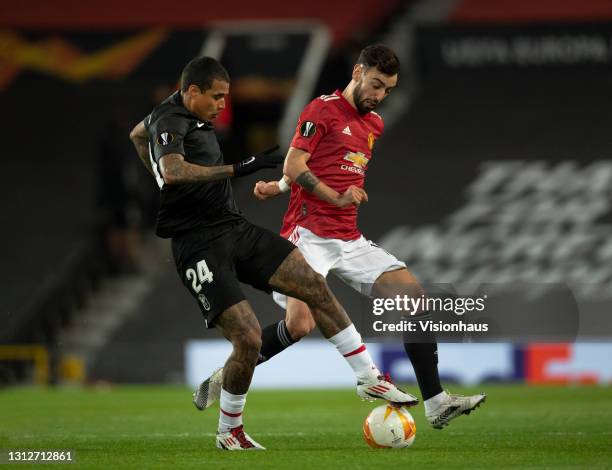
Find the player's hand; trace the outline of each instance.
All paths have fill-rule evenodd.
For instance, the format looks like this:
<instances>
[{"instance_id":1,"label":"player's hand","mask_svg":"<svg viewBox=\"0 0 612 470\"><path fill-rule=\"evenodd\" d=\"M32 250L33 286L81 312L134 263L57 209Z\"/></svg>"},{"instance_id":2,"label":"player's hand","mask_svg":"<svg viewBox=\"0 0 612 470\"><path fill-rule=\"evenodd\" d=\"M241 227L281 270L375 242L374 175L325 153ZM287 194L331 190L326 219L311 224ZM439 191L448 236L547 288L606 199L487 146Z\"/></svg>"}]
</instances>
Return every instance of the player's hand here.
<instances>
[{"instance_id":1,"label":"player's hand","mask_svg":"<svg viewBox=\"0 0 612 470\"><path fill-rule=\"evenodd\" d=\"M284 161L284 157L281 155L273 155L280 147L277 145L269 149L254 155L233 165L234 173L235 178L248 175L265 168L275 168Z\"/></svg>"},{"instance_id":2,"label":"player's hand","mask_svg":"<svg viewBox=\"0 0 612 470\"><path fill-rule=\"evenodd\" d=\"M277 181L267 182L262 181L258 181L255 185L253 193L255 197L259 200L265 200L278 195L281 193L279 186Z\"/></svg>"},{"instance_id":3,"label":"player's hand","mask_svg":"<svg viewBox=\"0 0 612 470\"><path fill-rule=\"evenodd\" d=\"M351 205L359 206L363 201L367 202L368 198L367 194L364 189L352 185L341 195L340 195L336 201L336 205L339 207L345 207Z\"/></svg>"}]
</instances>

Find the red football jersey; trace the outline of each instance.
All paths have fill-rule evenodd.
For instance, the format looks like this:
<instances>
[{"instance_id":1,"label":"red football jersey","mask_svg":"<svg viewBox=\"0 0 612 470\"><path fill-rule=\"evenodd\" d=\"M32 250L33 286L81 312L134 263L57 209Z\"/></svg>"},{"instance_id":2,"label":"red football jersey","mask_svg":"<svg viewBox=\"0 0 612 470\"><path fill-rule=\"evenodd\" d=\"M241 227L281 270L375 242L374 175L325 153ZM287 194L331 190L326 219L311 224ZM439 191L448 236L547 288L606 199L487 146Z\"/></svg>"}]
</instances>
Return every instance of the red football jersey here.
<instances>
[{"instance_id":1,"label":"red football jersey","mask_svg":"<svg viewBox=\"0 0 612 470\"><path fill-rule=\"evenodd\" d=\"M382 133L384 126L382 118L373 111L362 116L343 96L338 89L334 94L322 96L311 101L301 113L291 146L309 152L311 156L307 163L312 172L323 182L339 193L343 193L352 185L363 188L367 168L375 141ZM304 227L321 237L351 240L359 238L361 234L357 227L357 207L353 205L341 208L328 203L309 193L297 184L292 184L289 205L284 217L281 235L288 239L297 224Z\"/></svg>"}]
</instances>

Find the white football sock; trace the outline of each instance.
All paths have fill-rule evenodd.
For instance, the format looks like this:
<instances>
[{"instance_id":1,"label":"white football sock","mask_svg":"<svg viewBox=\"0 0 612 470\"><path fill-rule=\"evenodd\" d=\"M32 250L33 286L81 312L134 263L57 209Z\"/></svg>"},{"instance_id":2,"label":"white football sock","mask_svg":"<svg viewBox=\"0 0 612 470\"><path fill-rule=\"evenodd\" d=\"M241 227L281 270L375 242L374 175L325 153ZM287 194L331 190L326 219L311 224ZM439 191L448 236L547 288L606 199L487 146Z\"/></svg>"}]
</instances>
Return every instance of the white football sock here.
<instances>
[{"instance_id":1,"label":"white football sock","mask_svg":"<svg viewBox=\"0 0 612 470\"><path fill-rule=\"evenodd\" d=\"M246 401L247 394L239 395L235 395L228 392L222 388L220 396L220 415L218 427L218 433L226 432L233 428L240 426L242 423L242 414Z\"/></svg>"},{"instance_id":2,"label":"white football sock","mask_svg":"<svg viewBox=\"0 0 612 470\"><path fill-rule=\"evenodd\" d=\"M364 344L353 323L340 332L328 339L331 343L335 345L337 349L343 356L353 370L356 376L359 381L375 381L380 374Z\"/></svg>"}]
</instances>

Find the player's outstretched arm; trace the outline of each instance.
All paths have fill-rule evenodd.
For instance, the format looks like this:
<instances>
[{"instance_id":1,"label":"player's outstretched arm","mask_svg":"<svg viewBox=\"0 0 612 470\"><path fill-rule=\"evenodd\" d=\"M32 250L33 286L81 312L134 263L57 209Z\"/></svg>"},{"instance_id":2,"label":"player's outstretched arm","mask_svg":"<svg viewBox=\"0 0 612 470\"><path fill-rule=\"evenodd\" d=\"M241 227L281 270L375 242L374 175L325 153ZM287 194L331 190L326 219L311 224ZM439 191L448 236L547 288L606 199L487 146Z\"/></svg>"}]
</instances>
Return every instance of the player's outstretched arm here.
<instances>
[{"instance_id":1,"label":"player's outstretched arm","mask_svg":"<svg viewBox=\"0 0 612 470\"><path fill-rule=\"evenodd\" d=\"M148 143L148 133L143 120L134 127L130 133L130 138L133 143L135 147L139 157L144 165L150 173L154 176L154 173L151 164L149 156Z\"/></svg>"},{"instance_id":2,"label":"player's outstretched arm","mask_svg":"<svg viewBox=\"0 0 612 470\"><path fill-rule=\"evenodd\" d=\"M234 176L234 172L233 165L211 166L203 166L190 163L185 160L183 155L174 153L162 156L160 160L160 170L165 183L170 185L200 182L208 182L228 178Z\"/></svg>"},{"instance_id":3,"label":"player's outstretched arm","mask_svg":"<svg viewBox=\"0 0 612 470\"><path fill-rule=\"evenodd\" d=\"M363 189L356 186L350 186L342 195L318 179L312 172L308 166L307 163L311 156L309 152L292 147L291 146L285 160L284 169L284 174L297 184L301 186L307 191L312 193L319 198L331 204L341 207L352 205L359 205L361 202L369 200L367 194Z\"/></svg>"},{"instance_id":4,"label":"player's outstretched arm","mask_svg":"<svg viewBox=\"0 0 612 470\"><path fill-rule=\"evenodd\" d=\"M177 153L169 154L162 156L160 160L161 173L166 184L179 184L214 181L231 177L239 177L248 175L265 168L275 168L283 161L283 157L271 154L278 149L278 146L254 155L233 165L205 166L190 163L185 160L183 155Z\"/></svg>"}]
</instances>

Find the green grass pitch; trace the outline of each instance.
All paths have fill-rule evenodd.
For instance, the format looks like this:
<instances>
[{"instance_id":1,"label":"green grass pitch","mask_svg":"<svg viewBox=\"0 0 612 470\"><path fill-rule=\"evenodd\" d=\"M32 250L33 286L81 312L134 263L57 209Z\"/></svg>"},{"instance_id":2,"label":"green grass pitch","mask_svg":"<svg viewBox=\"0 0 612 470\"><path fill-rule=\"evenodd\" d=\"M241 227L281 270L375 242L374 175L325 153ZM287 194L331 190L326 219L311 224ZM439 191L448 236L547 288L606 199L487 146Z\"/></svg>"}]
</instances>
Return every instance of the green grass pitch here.
<instances>
[{"instance_id":1,"label":"green grass pitch","mask_svg":"<svg viewBox=\"0 0 612 470\"><path fill-rule=\"evenodd\" d=\"M416 468L537 468L612 468L612 389L602 387L556 387L492 386L481 387L488 392L487 402L473 413L456 419L449 427L441 431L431 429L426 423L422 404L411 411L417 423L417 438L412 448L399 450L375 450L367 447L360 432L363 419L374 404L361 402L352 390L316 391L252 391L249 395L245 417L245 429L269 449L264 452L224 452L214 448L214 434L218 417L218 407L199 413L191 403L191 392L183 387L161 386L119 386L108 389L61 389L11 388L0 392L0 449L75 449L77 463L72 468L144 468L273 469L329 469ZM452 388L456 392L471 392L476 390Z\"/></svg>"}]
</instances>

